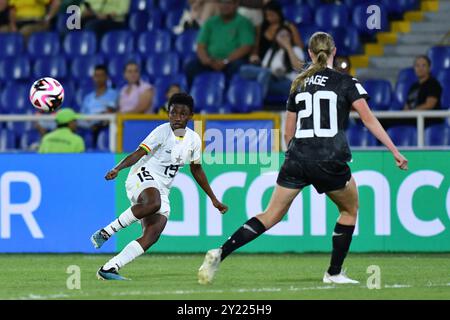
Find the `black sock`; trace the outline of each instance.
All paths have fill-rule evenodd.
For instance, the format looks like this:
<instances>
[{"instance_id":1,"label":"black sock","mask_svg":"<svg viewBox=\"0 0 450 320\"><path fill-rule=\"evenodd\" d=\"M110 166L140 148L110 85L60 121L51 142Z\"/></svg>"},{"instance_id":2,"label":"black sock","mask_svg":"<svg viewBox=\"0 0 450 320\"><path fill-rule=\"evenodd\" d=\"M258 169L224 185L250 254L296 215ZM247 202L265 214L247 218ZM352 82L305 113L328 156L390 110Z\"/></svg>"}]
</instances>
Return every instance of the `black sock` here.
<instances>
[{"instance_id":1,"label":"black sock","mask_svg":"<svg viewBox=\"0 0 450 320\"><path fill-rule=\"evenodd\" d=\"M350 226L342 225L337 222L332 236L333 247L332 254L330 264L328 271L329 275L335 275L340 273L345 258L349 249L351 242L353 233L356 226Z\"/></svg>"},{"instance_id":2,"label":"black sock","mask_svg":"<svg viewBox=\"0 0 450 320\"><path fill-rule=\"evenodd\" d=\"M222 248L221 260L223 260L230 254L237 249L244 245L253 240L266 231L265 227L260 221L260 220L255 217L250 219L242 226L222 245L221 250Z\"/></svg>"}]
</instances>

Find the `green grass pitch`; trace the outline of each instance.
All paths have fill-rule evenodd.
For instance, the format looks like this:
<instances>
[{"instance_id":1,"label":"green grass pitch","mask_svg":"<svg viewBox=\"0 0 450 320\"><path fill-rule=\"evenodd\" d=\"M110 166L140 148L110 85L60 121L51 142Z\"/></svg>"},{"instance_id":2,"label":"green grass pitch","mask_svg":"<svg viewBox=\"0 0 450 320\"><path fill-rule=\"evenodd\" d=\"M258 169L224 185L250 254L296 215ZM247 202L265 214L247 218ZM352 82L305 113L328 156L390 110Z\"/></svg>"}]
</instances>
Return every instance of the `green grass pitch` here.
<instances>
[{"instance_id":1,"label":"green grass pitch","mask_svg":"<svg viewBox=\"0 0 450 320\"><path fill-rule=\"evenodd\" d=\"M350 254L346 261L347 271L350 276L360 281L360 285L348 285L340 286L323 284L321 280L329 259L329 254L236 254L229 257L222 264L216 279L212 285L202 286L197 283L196 274L204 256L199 254L149 254L139 258L121 270L121 274L132 279L132 281L100 281L95 278L96 269L108 259L111 255L0 254L0 299L172 299L183 300L206 299L450 299L450 254ZM366 272L369 265L376 265L380 267L381 279L381 289L368 289L366 283L371 274ZM67 281L70 274L66 273L69 265L77 265L80 269L80 289L67 289Z\"/></svg>"}]
</instances>

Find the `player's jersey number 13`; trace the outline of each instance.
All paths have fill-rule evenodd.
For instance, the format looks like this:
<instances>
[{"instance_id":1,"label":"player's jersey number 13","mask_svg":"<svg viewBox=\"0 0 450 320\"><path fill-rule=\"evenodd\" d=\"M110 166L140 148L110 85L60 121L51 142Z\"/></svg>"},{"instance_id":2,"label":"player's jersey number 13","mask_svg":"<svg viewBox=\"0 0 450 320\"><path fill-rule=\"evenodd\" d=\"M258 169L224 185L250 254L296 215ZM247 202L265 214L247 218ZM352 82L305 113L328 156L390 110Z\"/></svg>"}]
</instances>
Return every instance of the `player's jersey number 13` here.
<instances>
[{"instance_id":1,"label":"player's jersey number 13","mask_svg":"<svg viewBox=\"0 0 450 320\"><path fill-rule=\"evenodd\" d=\"M337 94L332 91L327 91L318 91L313 94L306 92L298 93L295 97L295 102L297 105L304 101L305 107L306 108L298 112L297 128L295 136L297 138L311 138L315 136L320 137L334 137L338 132L337 105ZM329 128L323 128L321 122L321 101L327 101L329 116ZM313 129L302 128L301 125L302 119L306 119L313 116Z\"/></svg>"}]
</instances>

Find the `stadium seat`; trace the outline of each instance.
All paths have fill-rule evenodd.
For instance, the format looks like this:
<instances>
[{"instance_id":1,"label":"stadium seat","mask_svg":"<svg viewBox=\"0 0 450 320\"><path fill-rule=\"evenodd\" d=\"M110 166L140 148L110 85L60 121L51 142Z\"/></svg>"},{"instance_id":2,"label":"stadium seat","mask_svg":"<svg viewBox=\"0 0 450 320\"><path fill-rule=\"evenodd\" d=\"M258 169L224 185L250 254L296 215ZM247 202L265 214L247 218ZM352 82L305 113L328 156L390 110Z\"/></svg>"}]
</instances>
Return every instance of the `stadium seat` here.
<instances>
[{"instance_id":1,"label":"stadium seat","mask_svg":"<svg viewBox=\"0 0 450 320\"><path fill-rule=\"evenodd\" d=\"M102 55L96 54L98 55L82 56L77 57L72 60L70 69L71 71L71 77L75 80L84 81L91 78L93 74L95 66L101 64L105 64L105 60Z\"/></svg>"},{"instance_id":2,"label":"stadium seat","mask_svg":"<svg viewBox=\"0 0 450 320\"><path fill-rule=\"evenodd\" d=\"M439 71L436 78L440 83L442 87L442 92L441 103L442 109L450 109L450 69L444 69Z\"/></svg>"},{"instance_id":3,"label":"stadium seat","mask_svg":"<svg viewBox=\"0 0 450 320\"><path fill-rule=\"evenodd\" d=\"M166 103L166 93L171 84L179 84L183 91L187 92L188 88L186 76L183 74L177 74L175 75L158 77L154 84L155 89L155 93L153 105L153 108L155 111Z\"/></svg>"},{"instance_id":4,"label":"stadium seat","mask_svg":"<svg viewBox=\"0 0 450 320\"><path fill-rule=\"evenodd\" d=\"M12 151L16 149L17 147L16 139L16 135L14 131L12 131L5 129L1 130L0 128L0 150L4 152L7 151Z\"/></svg>"},{"instance_id":5,"label":"stadium seat","mask_svg":"<svg viewBox=\"0 0 450 320\"><path fill-rule=\"evenodd\" d=\"M424 138L426 147L427 146L446 146L450 145L450 129L447 125L443 124L438 124L436 125L432 125L428 126L425 130L425 136Z\"/></svg>"},{"instance_id":6,"label":"stadium seat","mask_svg":"<svg viewBox=\"0 0 450 320\"><path fill-rule=\"evenodd\" d=\"M11 57L0 59L0 80L5 82L19 80L29 80L30 72L30 63L29 59L25 56L19 56L17 57Z\"/></svg>"},{"instance_id":7,"label":"stadium seat","mask_svg":"<svg viewBox=\"0 0 450 320\"><path fill-rule=\"evenodd\" d=\"M83 138L85 145L85 150L87 151L91 151L94 149L95 149L92 132L90 129L82 128L78 127L77 130L77 134L78 134Z\"/></svg>"},{"instance_id":8,"label":"stadium seat","mask_svg":"<svg viewBox=\"0 0 450 320\"><path fill-rule=\"evenodd\" d=\"M390 110L402 110L406 101L407 95L410 88L413 83L417 81L417 78L415 74L414 68L406 68L401 70L398 75L397 80L393 94L393 97L391 105Z\"/></svg>"},{"instance_id":9,"label":"stadium seat","mask_svg":"<svg viewBox=\"0 0 450 320\"><path fill-rule=\"evenodd\" d=\"M171 36L167 31L159 30L157 31L146 32L140 34L138 40L138 51L143 55L151 55L155 53L160 53L169 52L171 48Z\"/></svg>"},{"instance_id":10,"label":"stadium seat","mask_svg":"<svg viewBox=\"0 0 450 320\"><path fill-rule=\"evenodd\" d=\"M262 89L260 83L256 81L253 81L242 79L235 80L230 83L227 93L227 102L230 106L231 112L241 113L245 113L254 111L262 109L263 104Z\"/></svg>"},{"instance_id":11,"label":"stadium seat","mask_svg":"<svg viewBox=\"0 0 450 320\"><path fill-rule=\"evenodd\" d=\"M313 23L313 13L309 6L304 4L291 4L293 5L288 5L283 7L283 12L285 19L295 24L299 25L308 25L312 23Z\"/></svg>"},{"instance_id":12,"label":"stadium seat","mask_svg":"<svg viewBox=\"0 0 450 320\"><path fill-rule=\"evenodd\" d=\"M146 70L149 75L153 77L172 75L177 74L179 70L179 59L178 55L174 52L167 53L161 53L155 54L149 57L146 62Z\"/></svg>"},{"instance_id":13,"label":"stadium seat","mask_svg":"<svg viewBox=\"0 0 450 320\"><path fill-rule=\"evenodd\" d=\"M418 80L413 67L409 67L407 68L401 69L397 77L397 81L412 81L414 82Z\"/></svg>"},{"instance_id":14,"label":"stadium seat","mask_svg":"<svg viewBox=\"0 0 450 320\"><path fill-rule=\"evenodd\" d=\"M186 0L165 0L163 1L159 1L159 7L161 11L166 12L167 12L179 9L180 8L184 8L186 5Z\"/></svg>"},{"instance_id":15,"label":"stadium seat","mask_svg":"<svg viewBox=\"0 0 450 320\"><path fill-rule=\"evenodd\" d=\"M370 96L370 100L369 104L372 110L389 110L391 102L392 92L391 86L389 81L380 79L372 79L364 81L363 86L366 90Z\"/></svg>"},{"instance_id":16,"label":"stadium seat","mask_svg":"<svg viewBox=\"0 0 450 320\"><path fill-rule=\"evenodd\" d=\"M8 110L8 113L15 114L25 114L33 110L33 108L29 100L29 94L30 86L26 84L21 84L10 82L6 86L2 92L0 99L0 104L2 105L3 109Z\"/></svg>"},{"instance_id":17,"label":"stadium seat","mask_svg":"<svg viewBox=\"0 0 450 320\"><path fill-rule=\"evenodd\" d=\"M352 15L352 20L353 24L358 30L360 34L365 35L372 35L380 31L384 31L389 27L389 23L387 11L380 3L376 5L380 8L380 22L379 29L374 28L370 30L367 26L369 14L367 13L367 9L370 3L365 3L357 5L353 8Z\"/></svg>"},{"instance_id":18,"label":"stadium seat","mask_svg":"<svg viewBox=\"0 0 450 320\"><path fill-rule=\"evenodd\" d=\"M437 46L430 48L428 51L428 57L430 58L431 62L431 70L434 75L436 75L443 69L449 69L450 67L450 46Z\"/></svg>"},{"instance_id":19,"label":"stadium seat","mask_svg":"<svg viewBox=\"0 0 450 320\"><path fill-rule=\"evenodd\" d=\"M66 34L63 43L64 52L68 58L72 58L80 56L87 56L95 54L97 50L97 42L95 33L88 31L73 31Z\"/></svg>"},{"instance_id":20,"label":"stadium seat","mask_svg":"<svg viewBox=\"0 0 450 320\"><path fill-rule=\"evenodd\" d=\"M0 59L6 57L12 57L20 55L23 52L24 48L24 43L23 36L19 33L0 33Z\"/></svg>"},{"instance_id":21,"label":"stadium seat","mask_svg":"<svg viewBox=\"0 0 450 320\"><path fill-rule=\"evenodd\" d=\"M108 56L119 55L134 52L134 43L132 34L130 31L120 30L118 31L111 31L105 34L101 40L101 51L104 55Z\"/></svg>"},{"instance_id":22,"label":"stadium seat","mask_svg":"<svg viewBox=\"0 0 450 320\"><path fill-rule=\"evenodd\" d=\"M129 10L131 13L141 11L150 11L154 9L155 8L155 4L154 0L131 0L130 6L130 10Z\"/></svg>"},{"instance_id":23,"label":"stadium seat","mask_svg":"<svg viewBox=\"0 0 450 320\"><path fill-rule=\"evenodd\" d=\"M417 130L415 126L399 125L401 126L396 126L390 127L387 131L387 132L391 138L395 145L402 147L409 146L417 146Z\"/></svg>"},{"instance_id":24,"label":"stadium seat","mask_svg":"<svg viewBox=\"0 0 450 320\"><path fill-rule=\"evenodd\" d=\"M202 73L195 77L190 92L194 99L195 103L196 112L206 112L215 113L219 112L222 107L223 98L223 94L225 87L225 78L223 73L217 72L206 72Z\"/></svg>"},{"instance_id":25,"label":"stadium seat","mask_svg":"<svg viewBox=\"0 0 450 320\"><path fill-rule=\"evenodd\" d=\"M324 29L336 28L341 27L345 27L348 25L349 17L348 11L346 5L325 4L327 5L320 5L315 14L315 23L319 28Z\"/></svg>"},{"instance_id":26,"label":"stadium seat","mask_svg":"<svg viewBox=\"0 0 450 320\"><path fill-rule=\"evenodd\" d=\"M173 10L167 13L165 23L165 28L168 30L172 31L174 27L176 27L179 23L183 13L183 11L178 9L179 10Z\"/></svg>"},{"instance_id":27,"label":"stadium seat","mask_svg":"<svg viewBox=\"0 0 450 320\"><path fill-rule=\"evenodd\" d=\"M110 151L109 146L109 129L108 127L103 129L99 132L97 139L97 143L96 148L98 151L104 152L108 152Z\"/></svg>"},{"instance_id":28,"label":"stadium seat","mask_svg":"<svg viewBox=\"0 0 450 320\"><path fill-rule=\"evenodd\" d=\"M29 37L27 49L30 57L35 58L50 56L57 55L60 51L60 42L59 35L55 32L35 32Z\"/></svg>"},{"instance_id":29,"label":"stadium seat","mask_svg":"<svg viewBox=\"0 0 450 320\"><path fill-rule=\"evenodd\" d=\"M29 150L31 151L32 146L37 143L41 140L41 137L39 133L36 129L31 129L26 131L21 135L20 140L20 148L23 150Z\"/></svg>"},{"instance_id":30,"label":"stadium seat","mask_svg":"<svg viewBox=\"0 0 450 320\"><path fill-rule=\"evenodd\" d=\"M124 70L127 63L131 62L135 62L141 67L142 62L141 57L138 53L128 53L130 54L120 55L114 56L109 59L108 66L108 72L110 77L114 84L118 86L122 85L125 81L124 76Z\"/></svg>"},{"instance_id":31,"label":"stadium seat","mask_svg":"<svg viewBox=\"0 0 450 320\"><path fill-rule=\"evenodd\" d=\"M320 30L320 28L315 25L299 25L301 26L297 26L299 30L301 37L306 49L308 46L309 40L312 35L316 32Z\"/></svg>"},{"instance_id":32,"label":"stadium seat","mask_svg":"<svg viewBox=\"0 0 450 320\"><path fill-rule=\"evenodd\" d=\"M343 28L334 28L327 31L333 36L337 50L337 54L341 56L348 56L357 53L361 47L358 30L354 26L350 26Z\"/></svg>"},{"instance_id":33,"label":"stadium seat","mask_svg":"<svg viewBox=\"0 0 450 320\"><path fill-rule=\"evenodd\" d=\"M35 62L33 68L33 74L34 78L39 78L48 76L54 78L61 80L65 78L67 74L67 64L66 59L62 56L55 56L50 59L46 58L38 58Z\"/></svg>"},{"instance_id":34,"label":"stadium seat","mask_svg":"<svg viewBox=\"0 0 450 320\"><path fill-rule=\"evenodd\" d=\"M162 21L162 15L160 11L156 9L149 12L139 11L140 12L135 12L130 15L128 24L130 30L137 34L147 31L153 31L161 29Z\"/></svg>"},{"instance_id":35,"label":"stadium seat","mask_svg":"<svg viewBox=\"0 0 450 320\"><path fill-rule=\"evenodd\" d=\"M359 124L357 124L349 127L347 131L347 136L350 146L355 147L370 147L377 146L378 142L374 135L364 126Z\"/></svg>"},{"instance_id":36,"label":"stadium seat","mask_svg":"<svg viewBox=\"0 0 450 320\"><path fill-rule=\"evenodd\" d=\"M419 3L419 0L398 0L394 1L388 0L381 0L381 2L388 11L391 14L395 14L399 15L404 13L405 11L412 10L417 8Z\"/></svg>"},{"instance_id":37,"label":"stadium seat","mask_svg":"<svg viewBox=\"0 0 450 320\"><path fill-rule=\"evenodd\" d=\"M183 56L187 54L195 54L197 45L196 44L196 40L198 35L198 31L190 29L185 31L176 38L175 43L175 48L179 55Z\"/></svg>"}]
</instances>

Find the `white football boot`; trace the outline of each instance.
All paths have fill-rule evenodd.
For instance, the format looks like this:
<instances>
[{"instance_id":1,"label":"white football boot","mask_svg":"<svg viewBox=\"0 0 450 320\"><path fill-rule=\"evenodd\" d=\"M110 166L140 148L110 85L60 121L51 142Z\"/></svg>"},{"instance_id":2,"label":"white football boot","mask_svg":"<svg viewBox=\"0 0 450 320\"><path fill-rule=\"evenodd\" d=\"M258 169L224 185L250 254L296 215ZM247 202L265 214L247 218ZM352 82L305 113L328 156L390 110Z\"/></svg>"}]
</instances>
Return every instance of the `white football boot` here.
<instances>
[{"instance_id":1,"label":"white football boot","mask_svg":"<svg viewBox=\"0 0 450 320\"><path fill-rule=\"evenodd\" d=\"M222 249L213 249L209 250L206 254L203 262L199 269L198 274L198 282L203 285L211 283L219 267L221 260Z\"/></svg>"},{"instance_id":2,"label":"white football boot","mask_svg":"<svg viewBox=\"0 0 450 320\"><path fill-rule=\"evenodd\" d=\"M326 271L323 278L323 282L326 283L331 284L329 283L340 284L357 284L360 282L349 278L346 274L345 271L340 271L342 272L336 275L331 275L327 272Z\"/></svg>"}]
</instances>

